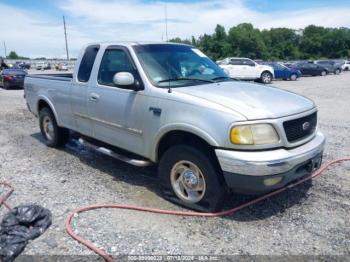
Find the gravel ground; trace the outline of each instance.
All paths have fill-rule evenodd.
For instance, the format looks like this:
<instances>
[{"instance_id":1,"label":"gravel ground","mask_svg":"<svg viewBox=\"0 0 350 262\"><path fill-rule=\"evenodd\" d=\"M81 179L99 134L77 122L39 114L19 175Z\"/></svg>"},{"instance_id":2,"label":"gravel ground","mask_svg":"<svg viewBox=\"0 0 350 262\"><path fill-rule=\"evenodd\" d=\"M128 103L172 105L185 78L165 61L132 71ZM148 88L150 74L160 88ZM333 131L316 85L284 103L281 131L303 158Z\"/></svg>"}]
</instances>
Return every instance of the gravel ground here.
<instances>
[{"instance_id":1,"label":"gravel ground","mask_svg":"<svg viewBox=\"0 0 350 262\"><path fill-rule=\"evenodd\" d=\"M345 163L334 167L312 182L293 189L225 218L195 218L148 214L129 211L113 210L101 210L84 213L74 219L74 227L78 233L114 255L164 255L171 254L206 255L350 255L350 163ZM45 234L28 245L23 254L30 255L90 255L94 253L70 238L65 231L64 222L71 210L81 206L98 203L121 203L175 210L181 210L181 208L161 199L157 185L156 168L136 168L84 148L73 140L64 149L58 150L46 147L39 133L38 120L26 110L23 94L23 90L0 90L0 180L11 182L16 190L8 202L12 206L28 203L36 203L50 209L53 214L53 224ZM274 81L275 86L304 95L314 100L319 108L319 125L328 140L324 161L350 155L350 106L350 72L345 72L338 76L332 75L325 77L305 77L296 82L284 81ZM246 198L238 195L232 196L226 207L232 207ZM6 210L3 206L0 210L0 218L5 214Z\"/></svg>"}]
</instances>

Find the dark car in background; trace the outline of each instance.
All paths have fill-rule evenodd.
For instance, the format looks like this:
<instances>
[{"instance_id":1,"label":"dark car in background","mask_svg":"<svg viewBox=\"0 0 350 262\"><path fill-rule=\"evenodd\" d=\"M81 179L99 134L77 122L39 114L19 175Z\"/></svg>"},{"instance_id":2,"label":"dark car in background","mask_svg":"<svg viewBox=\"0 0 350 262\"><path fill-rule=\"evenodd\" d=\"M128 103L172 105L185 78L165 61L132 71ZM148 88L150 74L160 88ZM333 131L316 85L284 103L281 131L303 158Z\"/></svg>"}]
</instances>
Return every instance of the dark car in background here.
<instances>
[{"instance_id":1,"label":"dark car in background","mask_svg":"<svg viewBox=\"0 0 350 262\"><path fill-rule=\"evenodd\" d=\"M8 89L16 87L19 88L23 88L24 84L24 80L27 73L22 69L4 69L0 74L0 87L1 85L4 89Z\"/></svg>"},{"instance_id":2,"label":"dark car in background","mask_svg":"<svg viewBox=\"0 0 350 262\"><path fill-rule=\"evenodd\" d=\"M31 64L26 62L15 62L17 63L13 66L16 68L23 69L29 69L31 68Z\"/></svg>"},{"instance_id":3,"label":"dark car in background","mask_svg":"<svg viewBox=\"0 0 350 262\"><path fill-rule=\"evenodd\" d=\"M315 64L325 67L328 71L330 73L337 74L337 75L341 73L342 71L342 64L338 62L329 60L317 60L319 61L315 61Z\"/></svg>"},{"instance_id":4,"label":"dark car in background","mask_svg":"<svg viewBox=\"0 0 350 262\"><path fill-rule=\"evenodd\" d=\"M291 69L295 69L301 71L302 76L303 75L314 76L325 76L329 73L328 69L320 65L308 62L302 62L300 63L296 63L291 65Z\"/></svg>"},{"instance_id":5,"label":"dark car in background","mask_svg":"<svg viewBox=\"0 0 350 262\"><path fill-rule=\"evenodd\" d=\"M288 67L280 63L276 62L274 63L267 63L267 65L271 66L274 70L275 79L291 80L294 81L301 77L301 71L297 69L291 68Z\"/></svg>"}]
</instances>

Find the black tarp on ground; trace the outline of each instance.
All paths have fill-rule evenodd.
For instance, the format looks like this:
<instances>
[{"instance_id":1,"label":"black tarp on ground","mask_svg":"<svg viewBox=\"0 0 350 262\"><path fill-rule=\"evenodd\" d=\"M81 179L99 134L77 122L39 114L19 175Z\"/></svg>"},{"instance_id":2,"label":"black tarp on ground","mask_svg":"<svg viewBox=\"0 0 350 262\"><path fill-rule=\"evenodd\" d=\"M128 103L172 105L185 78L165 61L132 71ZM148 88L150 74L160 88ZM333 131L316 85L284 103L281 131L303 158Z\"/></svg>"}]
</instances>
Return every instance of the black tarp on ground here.
<instances>
[{"instance_id":1,"label":"black tarp on ground","mask_svg":"<svg viewBox=\"0 0 350 262\"><path fill-rule=\"evenodd\" d=\"M36 238L45 232L47 228L51 225L52 221L52 215L49 210L44 208L37 205L22 205L15 208L5 216L0 225L0 261L8 262L12 261L23 251L25 247L28 243L28 241Z\"/></svg>"}]
</instances>

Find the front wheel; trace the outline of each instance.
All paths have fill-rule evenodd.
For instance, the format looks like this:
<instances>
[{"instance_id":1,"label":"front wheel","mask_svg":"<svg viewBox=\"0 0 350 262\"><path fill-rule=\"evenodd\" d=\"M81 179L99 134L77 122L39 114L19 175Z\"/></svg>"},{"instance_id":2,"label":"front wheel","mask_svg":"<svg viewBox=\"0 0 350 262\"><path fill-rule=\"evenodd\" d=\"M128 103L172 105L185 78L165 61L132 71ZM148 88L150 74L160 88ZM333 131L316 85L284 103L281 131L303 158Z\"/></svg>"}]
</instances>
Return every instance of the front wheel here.
<instances>
[{"instance_id":1,"label":"front wheel","mask_svg":"<svg viewBox=\"0 0 350 262\"><path fill-rule=\"evenodd\" d=\"M321 76L326 76L327 74L328 73L324 70L321 72Z\"/></svg>"},{"instance_id":2,"label":"front wheel","mask_svg":"<svg viewBox=\"0 0 350 262\"><path fill-rule=\"evenodd\" d=\"M267 84L271 83L272 81L273 76L272 75L270 72L263 72L261 75L260 79L262 83Z\"/></svg>"},{"instance_id":3,"label":"front wheel","mask_svg":"<svg viewBox=\"0 0 350 262\"><path fill-rule=\"evenodd\" d=\"M162 189L165 198L175 203L198 211L211 212L221 210L226 193L226 186L222 175L216 166L215 162L211 159L209 154L206 154L192 147L184 145L178 145L167 150L162 157L159 164L159 176Z\"/></svg>"},{"instance_id":4,"label":"front wheel","mask_svg":"<svg viewBox=\"0 0 350 262\"><path fill-rule=\"evenodd\" d=\"M339 70L341 69L336 69L335 72L336 75L339 75L341 71Z\"/></svg>"},{"instance_id":5,"label":"front wheel","mask_svg":"<svg viewBox=\"0 0 350 262\"><path fill-rule=\"evenodd\" d=\"M45 140L47 146L57 148L63 146L68 142L69 138L69 130L65 128L62 128L58 126L54 115L50 109L48 108L43 108L39 113L39 123L41 132Z\"/></svg>"}]
</instances>

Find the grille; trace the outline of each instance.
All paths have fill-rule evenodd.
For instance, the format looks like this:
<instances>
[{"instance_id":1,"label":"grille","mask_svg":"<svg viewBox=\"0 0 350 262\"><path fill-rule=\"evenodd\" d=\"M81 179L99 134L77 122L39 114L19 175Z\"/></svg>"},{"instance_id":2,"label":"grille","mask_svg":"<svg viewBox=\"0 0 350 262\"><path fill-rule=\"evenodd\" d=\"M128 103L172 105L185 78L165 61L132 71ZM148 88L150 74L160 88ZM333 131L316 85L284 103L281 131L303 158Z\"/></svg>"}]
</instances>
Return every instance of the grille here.
<instances>
[{"instance_id":1,"label":"grille","mask_svg":"<svg viewBox=\"0 0 350 262\"><path fill-rule=\"evenodd\" d=\"M287 138L288 142L294 142L298 140L300 140L314 133L316 129L317 123L317 112L316 112L312 114L301 118L288 121L284 122L283 125Z\"/></svg>"}]
</instances>

